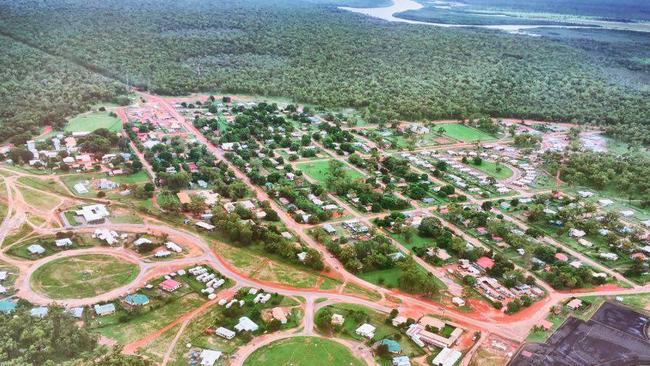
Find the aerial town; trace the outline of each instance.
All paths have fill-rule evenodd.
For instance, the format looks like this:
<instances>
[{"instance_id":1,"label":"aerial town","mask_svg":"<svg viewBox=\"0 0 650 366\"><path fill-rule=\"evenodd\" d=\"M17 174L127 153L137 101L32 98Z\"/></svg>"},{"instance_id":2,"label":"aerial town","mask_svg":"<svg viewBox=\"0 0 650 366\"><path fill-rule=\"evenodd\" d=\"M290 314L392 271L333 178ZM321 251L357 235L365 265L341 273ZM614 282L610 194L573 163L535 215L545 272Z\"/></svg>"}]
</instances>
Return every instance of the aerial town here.
<instances>
[{"instance_id":1,"label":"aerial town","mask_svg":"<svg viewBox=\"0 0 650 366\"><path fill-rule=\"evenodd\" d=\"M177 98L134 92L130 106L103 105L76 118L60 131L49 130L22 145L2 145L2 212L0 265L0 312L9 315L23 311L35 319L62 312L82 323L103 344L161 365L262 365L274 353L285 353L299 342L311 352L319 347L336 356L335 365L561 365L578 356L589 364L620 365L631 359L650 359L646 309L650 304L650 211L640 196L623 196L563 177L557 166L571 166L584 154L608 150L608 140L599 129L564 123L489 118L416 122L369 123L353 110L323 110L312 106L232 95L199 95ZM617 342L614 351L592 352L599 342Z\"/></svg>"}]
</instances>

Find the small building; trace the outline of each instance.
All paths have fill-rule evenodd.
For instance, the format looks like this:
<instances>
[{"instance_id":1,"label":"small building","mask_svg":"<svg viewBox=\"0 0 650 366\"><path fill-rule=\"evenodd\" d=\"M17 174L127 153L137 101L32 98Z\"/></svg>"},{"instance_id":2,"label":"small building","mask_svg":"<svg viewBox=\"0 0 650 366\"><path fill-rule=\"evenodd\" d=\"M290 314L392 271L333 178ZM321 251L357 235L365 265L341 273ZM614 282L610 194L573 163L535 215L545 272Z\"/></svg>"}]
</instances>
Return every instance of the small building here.
<instances>
[{"instance_id":1,"label":"small building","mask_svg":"<svg viewBox=\"0 0 650 366\"><path fill-rule=\"evenodd\" d=\"M108 315L115 313L116 309L114 304L112 303L107 303L109 304L100 305L98 304L94 305L94 309L95 313L99 316L103 316Z\"/></svg>"},{"instance_id":2,"label":"small building","mask_svg":"<svg viewBox=\"0 0 650 366\"><path fill-rule=\"evenodd\" d=\"M343 316L340 314L333 314L331 320L331 324L334 325L341 325L343 324L345 320Z\"/></svg>"},{"instance_id":3,"label":"small building","mask_svg":"<svg viewBox=\"0 0 650 366\"><path fill-rule=\"evenodd\" d=\"M27 248L28 252L32 255L40 255L44 253L45 251L45 250L41 245L37 244L32 244Z\"/></svg>"},{"instance_id":4,"label":"small building","mask_svg":"<svg viewBox=\"0 0 650 366\"><path fill-rule=\"evenodd\" d=\"M401 356L397 357L394 357L392 360L392 365L395 366L411 366L410 360L408 356Z\"/></svg>"},{"instance_id":5,"label":"small building","mask_svg":"<svg viewBox=\"0 0 650 366\"><path fill-rule=\"evenodd\" d=\"M188 193L186 192L179 192L176 194L181 204L189 204L191 201L191 199Z\"/></svg>"},{"instance_id":6,"label":"small building","mask_svg":"<svg viewBox=\"0 0 650 366\"><path fill-rule=\"evenodd\" d=\"M459 297L453 297L452 299L452 303L457 306L460 307L466 306L465 305L465 300Z\"/></svg>"},{"instance_id":7,"label":"small building","mask_svg":"<svg viewBox=\"0 0 650 366\"><path fill-rule=\"evenodd\" d=\"M17 306L15 301L11 299L5 299L0 301L0 312L7 314L14 312Z\"/></svg>"},{"instance_id":8,"label":"small building","mask_svg":"<svg viewBox=\"0 0 650 366\"><path fill-rule=\"evenodd\" d=\"M44 318L48 313L48 308L46 307L35 307L37 308L32 308L30 311L30 315L33 317Z\"/></svg>"},{"instance_id":9,"label":"small building","mask_svg":"<svg viewBox=\"0 0 650 366\"><path fill-rule=\"evenodd\" d=\"M80 209L75 212L77 216L82 216L86 223L91 224L95 224L104 222L105 218L111 215L104 204L95 204L81 207Z\"/></svg>"},{"instance_id":10,"label":"small building","mask_svg":"<svg viewBox=\"0 0 650 366\"><path fill-rule=\"evenodd\" d=\"M216 329L215 333L223 338L224 338L229 340L235 337L236 333L233 331L223 327L220 327Z\"/></svg>"},{"instance_id":11,"label":"small building","mask_svg":"<svg viewBox=\"0 0 650 366\"><path fill-rule=\"evenodd\" d=\"M272 315L274 319L280 321L281 324L285 324L287 323L287 319L285 314L282 308L278 307L276 307L272 309Z\"/></svg>"},{"instance_id":12,"label":"small building","mask_svg":"<svg viewBox=\"0 0 650 366\"><path fill-rule=\"evenodd\" d=\"M76 307L69 309L67 312L73 317L77 319L81 319L83 315L84 309L83 307Z\"/></svg>"},{"instance_id":13,"label":"small building","mask_svg":"<svg viewBox=\"0 0 650 366\"><path fill-rule=\"evenodd\" d=\"M401 325L406 323L407 322L407 318L403 316L397 316L393 318L391 322L394 327L398 327Z\"/></svg>"},{"instance_id":14,"label":"small building","mask_svg":"<svg viewBox=\"0 0 650 366\"><path fill-rule=\"evenodd\" d=\"M148 304L149 303L149 299L146 295L142 294L130 294L125 297L124 302L129 305L134 306L143 306Z\"/></svg>"},{"instance_id":15,"label":"small building","mask_svg":"<svg viewBox=\"0 0 650 366\"><path fill-rule=\"evenodd\" d=\"M159 287L163 290L170 293L175 291L179 288L181 287L181 283L172 279L166 279L166 280L160 283Z\"/></svg>"},{"instance_id":16,"label":"small building","mask_svg":"<svg viewBox=\"0 0 650 366\"><path fill-rule=\"evenodd\" d=\"M140 246L146 244L151 244L153 243L150 239L143 237L141 237L139 238L132 243L137 247L138 246Z\"/></svg>"},{"instance_id":17,"label":"small building","mask_svg":"<svg viewBox=\"0 0 650 366\"><path fill-rule=\"evenodd\" d=\"M61 238L63 239L59 239L55 240L55 244L57 248L61 248L68 247L72 245L72 242L70 238Z\"/></svg>"},{"instance_id":18,"label":"small building","mask_svg":"<svg viewBox=\"0 0 650 366\"><path fill-rule=\"evenodd\" d=\"M202 350L199 356L200 360L200 365L203 366L213 366L216 362L221 356L223 352L212 350L205 349L203 350Z\"/></svg>"},{"instance_id":19,"label":"small building","mask_svg":"<svg viewBox=\"0 0 650 366\"><path fill-rule=\"evenodd\" d=\"M495 265L494 260L488 257L487 257L484 256L477 259L476 264L485 270L490 269Z\"/></svg>"},{"instance_id":20,"label":"small building","mask_svg":"<svg viewBox=\"0 0 650 366\"><path fill-rule=\"evenodd\" d=\"M235 330L239 332L245 331L254 332L258 330L259 328L260 327L249 318L244 316L244 317L239 318L239 323L235 326Z\"/></svg>"},{"instance_id":21,"label":"small building","mask_svg":"<svg viewBox=\"0 0 650 366\"><path fill-rule=\"evenodd\" d=\"M379 346L384 345L385 345L390 353L400 353L401 351L401 347L399 343L394 340L390 339L382 339L378 344Z\"/></svg>"},{"instance_id":22,"label":"small building","mask_svg":"<svg viewBox=\"0 0 650 366\"><path fill-rule=\"evenodd\" d=\"M198 227L205 230L210 231L214 230L215 226L202 221L198 221L194 224Z\"/></svg>"},{"instance_id":23,"label":"small building","mask_svg":"<svg viewBox=\"0 0 650 366\"><path fill-rule=\"evenodd\" d=\"M457 361L461 358L462 353L456 350L453 350L445 346L432 361L432 365L437 366L451 366L455 365Z\"/></svg>"},{"instance_id":24,"label":"small building","mask_svg":"<svg viewBox=\"0 0 650 366\"><path fill-rule=\"evenodd\" d=\"M366 338L371 339L374 337L374 333L376 329L375 327L369 324L365 323L356 329L355 332L358 335Z\"/></svg>"},{"instance_id":25,"label":"small building","mask_svg":"<svg viewBox=\"0 0 650 366\"><path fill-rule=\"evenodd\" d=\"M582 307L582 300L577 298L574 298L574 299L570 301L567 303L567 307L572 310L576 310Z\"/></svg>"},{"instance_id":26,"label":"small building","mask_svg":"<svg viewBox=\"0 0 650 366\"><path fill-rule=\"evenodd\" d=\"M567 262L569 258L568 257L566 254L562 253L556 253L555 255L555 259L561 262Z\"/></svg>"}]
</instances>

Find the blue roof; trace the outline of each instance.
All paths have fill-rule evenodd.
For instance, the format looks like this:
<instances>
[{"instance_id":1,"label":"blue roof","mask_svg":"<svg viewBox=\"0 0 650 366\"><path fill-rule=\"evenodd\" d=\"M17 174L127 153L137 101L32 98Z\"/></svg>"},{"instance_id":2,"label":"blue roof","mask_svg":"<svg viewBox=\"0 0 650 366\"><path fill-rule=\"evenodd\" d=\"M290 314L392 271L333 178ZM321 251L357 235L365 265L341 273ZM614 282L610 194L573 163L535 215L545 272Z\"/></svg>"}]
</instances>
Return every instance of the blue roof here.
<instances>
[{"instance_id":1,"label":"blue roof","mask_svg":"<svg viewBox=\"0 0 650 366\"><path fill-rule=\"evenodd\" d=\"M0 301L0 312L7 314L11 313L11 312L15 311L16 307L16 302L10 299L7 299Z\"/></svg>"},{"instance_id":2,"label":"blue roof","mask_svg":"<svg viewBox=\"0 0 650 366\"><path fill-rule=\"evenodd\" d=\"M131 294L126 296L125 301L127 303L131 305L146 305L149 301L149 299L146 295L142 294Z\"/></svg>"},{"instance_id":3,"label":"blue roof","mask_svg":"<svg viewBox=\"0 0 650 366\"><path fill-rule=\"evenodd\" d=\"M401 352L401 347L399 343L393 340L389 339L384 339L379 342L380 345L386 345L390 353L397 353Z\"/></svg>"}]
</instances>

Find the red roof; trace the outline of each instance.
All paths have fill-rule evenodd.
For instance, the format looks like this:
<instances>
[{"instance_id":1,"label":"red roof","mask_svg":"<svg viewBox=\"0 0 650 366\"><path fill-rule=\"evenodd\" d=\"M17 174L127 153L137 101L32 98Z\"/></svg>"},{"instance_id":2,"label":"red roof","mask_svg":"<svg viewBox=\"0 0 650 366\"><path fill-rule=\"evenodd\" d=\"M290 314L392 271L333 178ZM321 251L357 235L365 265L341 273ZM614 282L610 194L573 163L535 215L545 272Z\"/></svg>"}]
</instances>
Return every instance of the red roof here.
<instances>
[{"instance_id":1,"label":"red roof","mask_svg":"<svg viewBox=\"0 0 650 366\"><path fill-rule=\"evenodd\" d=\"M562 253L556 253L555 256L556 259L560 261L564 262L568 260L568 256L566 254Z\"/></svg>"},{"instance_id":2,"label":"red roof","mask_svg":"<svg viewBox=\"0 0 650 366\"><path fill-rule=\"evenodd\" d=\"M180 287L181 285L180 283L172 279L168 279L160 283L160 288L168 292L172 292Z\"/></svg>"},{"instance_id":3,"label":"red roof","mask_svg":"<svg viewBox=\"0 0 650 366\"><path fill-rule=\"evenodd\" d=\"M485 257L480 257L476 262L479 266L485 269L491 269L494 265L494 260L488 257L487 257L483 256Z\"/></svg>"}]
</instances>

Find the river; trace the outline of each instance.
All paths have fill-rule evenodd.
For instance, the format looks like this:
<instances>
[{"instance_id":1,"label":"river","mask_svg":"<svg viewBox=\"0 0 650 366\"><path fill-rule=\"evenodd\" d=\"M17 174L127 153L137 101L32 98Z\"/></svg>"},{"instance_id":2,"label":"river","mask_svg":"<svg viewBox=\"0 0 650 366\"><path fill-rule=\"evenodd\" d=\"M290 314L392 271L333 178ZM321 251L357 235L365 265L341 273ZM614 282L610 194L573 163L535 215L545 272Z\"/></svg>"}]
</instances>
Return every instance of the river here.
<instances>
[{"instance_id":1,"label":"river","mask_svg":"<svg viewBox=\"0 0 650 366\"><path fill-rule=\"evenodd\" d=\"M571 20L572 23L577 23L581 26L567 25L483 25L453 24L437 23L405 19L394 16L395 14L411 10L419 10L425 6L413 0L393 0L393 4L386 7L364 8L339 7L339 9L344 10L377 18L391 22L399 22L403 23L428 25L451 28L454 27L470 27L501 30L512 33L518 33L532 35L536 35L524 32L526 30L538 28L596 28L618 30L626 30L642 32L650 32L650 23L633 23L602 21L598 20L584 19Z\"/></svg>"}]
</instances>

